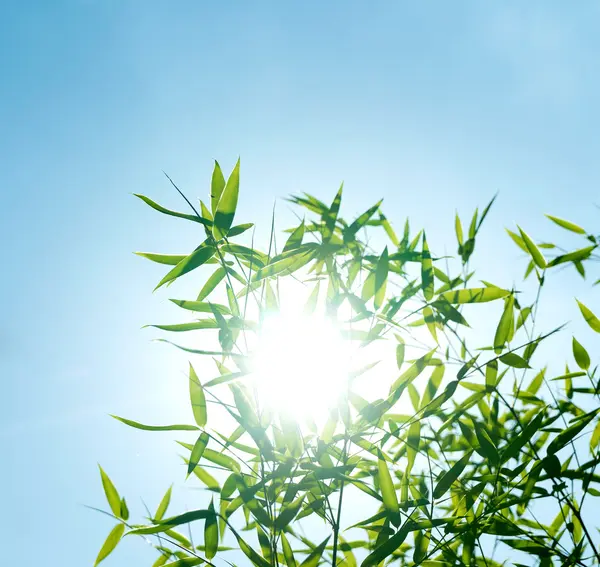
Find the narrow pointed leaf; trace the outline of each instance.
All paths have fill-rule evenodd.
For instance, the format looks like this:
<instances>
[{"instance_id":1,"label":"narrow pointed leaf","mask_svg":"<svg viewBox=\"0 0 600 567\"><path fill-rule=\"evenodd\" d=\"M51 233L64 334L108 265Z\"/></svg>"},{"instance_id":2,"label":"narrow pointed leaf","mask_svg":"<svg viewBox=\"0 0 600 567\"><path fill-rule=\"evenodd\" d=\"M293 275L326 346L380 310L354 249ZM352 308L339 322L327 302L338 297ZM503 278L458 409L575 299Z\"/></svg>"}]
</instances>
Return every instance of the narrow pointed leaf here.
<instances>
[{"instance_id":1,"label":"narrow pointed leaf","mask_svg":"<svg viewBox=\"0 0 600 567\"><path fill-rule=\"evenodd\" d=\"M107 557L108 557L115 548L121 539L123 535L125 528L125 524L119 523L112 529L99 552L95 562L93 566L96 566Z\"/></svg>"}]
</instances>

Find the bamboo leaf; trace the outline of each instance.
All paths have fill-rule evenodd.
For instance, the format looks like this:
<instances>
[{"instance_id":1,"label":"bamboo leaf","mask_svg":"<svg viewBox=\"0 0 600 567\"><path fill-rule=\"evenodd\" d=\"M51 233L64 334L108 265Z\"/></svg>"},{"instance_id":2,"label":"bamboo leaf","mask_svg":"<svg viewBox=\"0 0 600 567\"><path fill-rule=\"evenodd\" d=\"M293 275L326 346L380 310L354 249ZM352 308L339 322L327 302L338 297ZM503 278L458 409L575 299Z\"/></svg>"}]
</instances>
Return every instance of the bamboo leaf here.
<instances>
[{"instance_id":1,"label":"bamboo leaf","mask_svg":"<svg viewBox=\"0 0 600 567\"><path fill-rule=\"evenodd\" d=\"M421 272L423 292L425 298L428 302L433 298L434 290L434 278L433 265L425 234L423 233Z\"/></svg>"},{"instance_id":2,"label":"bamboo leaf","mask_svg":"<svg viewBox=\"0 0 600 567\"><path fill-rule=\"evenodd\" d=\"M193 252L178 263L170 272L165 275L154 290L158 289L165 284L172 281L193 270L205 263L215 254L215 248L205 242Z\"/></svg>"},{"instance_id":3,"label":"bamboo leaf","mask_svg":"<svg viewBox=\"0 0 600 567\"><path fill-rule=\"evenodd\" d=\"M377 311L380 308L385 298L386 287L389 267L388 252L387 245L377 263L375 274L375 291L374 306Z\"/></svg>"},{"instance_id":4,"label":"bamboo leaf","mask_svg":"<svg viewBox=\"0 0 600 567\"><path fill-rule=\"evenodd\" d=\"M202 432L195 443L192 449L191 454L188 465L187 474L188 476L194 471L206 449L207 445L209 441L209 436L207 432Z\"/></svg>"},{"instance_id":5,"label":"bamboo leaf","mask_svg":"<svg viewBox=\"0 0 600 567\"><path fill-rule=\"evenodd\" d=\"M96 566L107 557L115 548L121 539L123 535L125 529L125 525L123 523L119 523L112 529L99 552L95 562L94 566Z\"/></svg>"},{"instance_id":6,"label":"bamboo leaf","mask_svg":"<svg viewBox=\"0 0 600 567\"><path fill-rule=\"evenodd\" d=\"M567 230L574 232L578 234L586 234L585 230L581 227L575 224L565 220L556 217L551 215L546 214L545 216L559 226Z\"/></svg>"},{"instance_id":7,"label":"bamboo leaf","mask_svg":"<svg viewBox=\"0 0 600 567\"><path fill-rule=\"evenodd\" d=\"M210 194L211 200L211 207L212 215L214 216L217 210L217 206L219 202L226 184L221 168L218 162L215 160L211 183L211 190Z\"/></svg>"},{"instance_id":8,"label":"bamboo leaf","mask_svg":"<svg viewBox=\"0 0 600 567\"><path fill-rule=\"evenodd\" d=\"M583 316L585 320L592 329L600 334L600 319L587 307L582 303L576 300Z\"/></svg>"},{"instance_id":9,"label":"bamboo leaf","mask_svg":"<svg viewBox=\"0 0 600 567\"><path fill-rule=\"evenodd\" d=\"M591 363L589 354L583 346L573 336L572 341L572 348L574 357L579 367L583 370L587 371L589 368Z\"/></svg>"},{"instance_id":10,"label":"bamboo leaf","mask_svg":"<svg viewBox=\"0 0 600 567\"><path fill-rule=\"evenodd\" d=\"M107 501L114 515L119 518L121 517L121 499L114 485L111 480L99 464L99 468L103 487Z\"/></svg>"},{"instance_id":11,"label":"bamboo leaf","mask_svg":"<svg viewBox=\"0 0 600 567\"><path fill-rule=\"evenodd\" d=\"M210 560L214 558L218 550L219 538L219 532L217 518L215 511L213 499L211 499L208 510L209 514L205 520L204 535L204 542L206 558Z\"/></svg>"},{"instance_id":12,"label":"bamboo leaf","mask_svg":"<svg viewBox=\"0 0 600 567\"><path fill-rule=\"evenodd\" d=\"M159 522L163 518L166 511L170 503L172 491L172 486L170 486L161 500L154 516L154 522Z\"/></svg>"},{"instance_id":13,"label":"bamboo leaf","mask_svg":"<svg viewBox=\"0 0 600 567\"><path fill-rule=\"evenodd\" d=\"M114 415L109 414L114 418L131 427L136 428L141 430L152 431L195 431L199 430L199 427L192 425L179 424L173 425L159 426L155 426L142 424L138 422Z\"/></svg>"},{"instance_id":14,"label":"bamboo leaf","mask_svg":"<svg viewBox=\"0 0 600 567\"><path fill-rule=\"evenodd\" d=\"M196 373L190 362L189 367L189 387L192 409L195 420L199 427L204 428L207 423L207 408L204 390Z\"/></svg>"},{"instance_id":15,"label":"bamboo leaf","mask_svg":"<svg viewBox=\"0 0 600 567\"><path fill-rule=\"evenodd\" d=\"M483 288L461 289L444 292L441 296L450 303L455 304L478 303L488 302L505 297L510 294L510 291L495 287L487 287Z\"/></svg>"},{"instance_id":16,"label":"bamboo leaf","mask_svg":"<svg viewBox=\"0 0 600 567\"><path fill-rule=\"evenodd\" d=\"M545 259L543 255L537 246L529 236L518 226L520 235L528 251L536 265L541 269L545 268L547 264Z\"/></svg>"},{"instance_id":17,"label":"bamboo leaf","mask_svg":"<svg viewBox=\"0 0 600 567\"><path fill-rule=\"evenodd\" d=\"M397 497L394 486L387 464L383 455L379 449L377 450L378 458L378 468L380 489L383 499L383 503L386 509L391 513L395 515L399 514L399 506Z\"/></svg>"},{"instance_id":18,"label":"bamboo leaf","mask_svg":"<svg viewBox=\"0 0 600 567\"><path fill-rule=\"evenodd\" d=\"M213 235L216 240L220 240L228 234L229 230L232 225L237 206L239 193L240 173L240 161L239 158L229 177L220 197L214 213Z\"/></svg>"},{"instance_id":19,"label":"bamboo leaf","mask_svg":"<svg viewBox=\"0 0 600 567\"><path fill-rule=\"evenodd\" d=\"M454 482L458 479L469 462L473 451L468 451L465 455L454 464L448 471L444 472L439 476L435 487L433 491L433 497L437 499L441 498L450 488Z\"/></svg>"}]
</instances>

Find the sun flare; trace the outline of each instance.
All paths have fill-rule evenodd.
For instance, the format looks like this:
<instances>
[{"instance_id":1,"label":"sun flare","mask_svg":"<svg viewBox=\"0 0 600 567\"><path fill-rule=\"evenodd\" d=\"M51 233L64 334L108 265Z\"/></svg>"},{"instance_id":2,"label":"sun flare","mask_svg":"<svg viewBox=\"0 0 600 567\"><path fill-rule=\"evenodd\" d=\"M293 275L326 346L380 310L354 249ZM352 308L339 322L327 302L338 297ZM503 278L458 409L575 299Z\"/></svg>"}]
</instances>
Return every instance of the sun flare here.
<instances>
[{"instance_id":1,"label":"sun flare","mask_svg":"<svg viewBox=\"0 0 600 567\"><path fill-rule=\"evenodd\" d=\"M283 314L266 317L262 324L255 360L255 380L261 402L273 410L285 412L296 420L311 419L318 423L326 417L329 408L335 405L340 395L346 387L351 354L348 343L344 340L338 328L327 317Z\"/></svg>"}]
</instances>

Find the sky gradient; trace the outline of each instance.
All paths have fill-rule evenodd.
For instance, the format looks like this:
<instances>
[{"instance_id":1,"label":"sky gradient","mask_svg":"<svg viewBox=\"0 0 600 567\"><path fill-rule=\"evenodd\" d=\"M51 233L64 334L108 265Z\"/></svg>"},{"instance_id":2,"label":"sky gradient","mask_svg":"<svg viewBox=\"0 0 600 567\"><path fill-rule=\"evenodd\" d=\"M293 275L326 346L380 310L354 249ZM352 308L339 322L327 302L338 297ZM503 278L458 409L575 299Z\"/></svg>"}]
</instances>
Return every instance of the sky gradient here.
<instances>
[{"instance_id":1,"label":"sky gradient","mask_svg":"<svg viewBox=\"0 0 600 567\"><path fill-rule=\"evenodd\" d=\"M131 254L135 250L178 253L197 245L191 228L153 212L130 194L143 193L170 207L182 207L162 173L164 169L191 197L206 196L214 158L228 171L241 155L242 173L239 222L254 221L267 232L274 199L305 190L329 200L345 180L344 208L350 217L383 197L386 213L399 227L408 214L414 227L426 226L431 250L454 252L452 233L454 209L466 218L500 191L478 248L482 277L509 285L522 274L525 264L502 230L518 223L540 240L557 234L542 213L555 214L587 227L598 226L600 167L599 3L591 2L361 2L353 0L320 2L180 2L95 0L5 1L0 8L0 122L1 180L0 237L3 244L4 276L1 280L0 362L3 390L0 418L1 482L3 489L2 539L14 549L33 550L19 564L33 567L41 553L48 565L91 566L111 523L82 505L104 505L96 462L100 461L121 492L134 498L129 507L139 509L142 495L153 509L171 480L182 472L171 439L126 429L107 417L108 412L159 423L177 417L185 400L185 357L149 340L156 335L140 326L178 317L166 304L167 293L151 293L162 271ZM133 540L106 561L107 567L149 566L150 550ZM566 274L560 282L598 312L597 292Z\"/></svg>"}]
</instances>

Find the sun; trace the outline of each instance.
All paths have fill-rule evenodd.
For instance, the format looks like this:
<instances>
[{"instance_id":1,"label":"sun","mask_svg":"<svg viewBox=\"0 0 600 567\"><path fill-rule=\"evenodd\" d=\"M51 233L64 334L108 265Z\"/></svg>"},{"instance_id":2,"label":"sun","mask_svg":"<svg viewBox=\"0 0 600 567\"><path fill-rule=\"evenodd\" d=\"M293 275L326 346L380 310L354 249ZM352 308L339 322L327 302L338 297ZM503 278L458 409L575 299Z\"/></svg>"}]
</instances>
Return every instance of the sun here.
<instances>
[{"instance_id":1,"label":"sun","mask_svg":"<svg viewBox=\"0 0 600 567\"><path fill-rule=\"evenodd\" d=\"M280 314L265 317L261 325L255 357L254 368L255 383L261 403L274 411L283 412L299 422L309 419L317 423L325 422L330 407L335 405L347 386L351 352L339 329L328 317L315 315Z\"/></svg>"}]
</instances>

